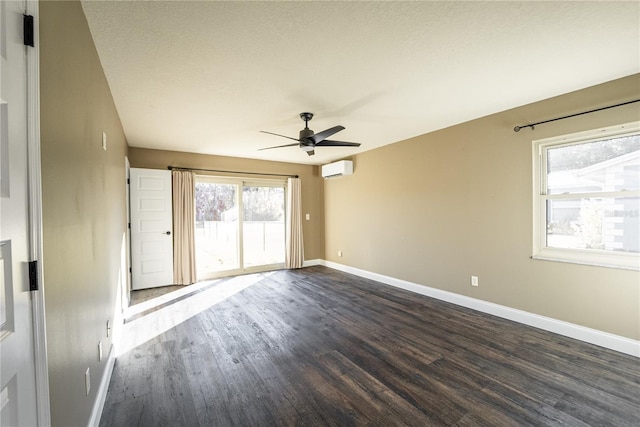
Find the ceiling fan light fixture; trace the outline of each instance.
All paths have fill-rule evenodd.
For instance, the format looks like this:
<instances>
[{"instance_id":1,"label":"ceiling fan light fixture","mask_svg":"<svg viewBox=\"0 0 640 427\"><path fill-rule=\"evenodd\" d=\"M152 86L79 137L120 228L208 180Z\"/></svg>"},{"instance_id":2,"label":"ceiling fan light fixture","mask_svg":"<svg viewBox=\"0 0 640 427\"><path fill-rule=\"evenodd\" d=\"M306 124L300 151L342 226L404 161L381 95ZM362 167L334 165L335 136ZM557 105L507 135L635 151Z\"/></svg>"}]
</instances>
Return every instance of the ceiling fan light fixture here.
<instances>
[{"instance_id":1,"label":"ceiling fan light fixture","mask_svg":"<svg viewBox=\"0 0 640 427\"><path fill-rule=\"evenodd\" d=\"M314 146L312 145L301 145L301 149L306 152L313 151L314 151Z\"/></svg>"}]
</instances>

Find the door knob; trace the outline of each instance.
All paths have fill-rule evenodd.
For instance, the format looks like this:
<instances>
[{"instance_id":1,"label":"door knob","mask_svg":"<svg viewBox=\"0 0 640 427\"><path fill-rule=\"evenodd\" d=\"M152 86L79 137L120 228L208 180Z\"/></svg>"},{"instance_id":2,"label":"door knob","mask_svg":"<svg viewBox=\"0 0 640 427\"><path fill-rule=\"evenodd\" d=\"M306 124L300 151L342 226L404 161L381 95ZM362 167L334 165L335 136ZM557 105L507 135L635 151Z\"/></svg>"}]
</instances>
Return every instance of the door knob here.
<instances>
[{"instance_id":1,"label":"door knob","mask_svg":"<svg viewBox=\"0 0 640 427\"><path fill-rule=\"evenodd\" d=\"M164 233L163 234L169 235L172 233L169 231L167 231Z\"/></svg>"}]
</instances>

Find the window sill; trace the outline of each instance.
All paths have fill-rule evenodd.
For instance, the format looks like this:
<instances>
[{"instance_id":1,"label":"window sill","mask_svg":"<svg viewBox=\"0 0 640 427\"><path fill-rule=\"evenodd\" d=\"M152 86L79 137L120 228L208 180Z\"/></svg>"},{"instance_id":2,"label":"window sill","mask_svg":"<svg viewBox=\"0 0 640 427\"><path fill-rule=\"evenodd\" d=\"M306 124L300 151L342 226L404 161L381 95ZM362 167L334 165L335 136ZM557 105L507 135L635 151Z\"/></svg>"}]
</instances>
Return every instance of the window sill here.
<instances>
[{"instance_id":1,"label":"window sill","mask_svg":"<svg viewBox=\"0 0 640 427\"><path fill-rule=\"evenodd\" d=\"M640 271L640 258L632 256L626 257L622 260L617 260L614 262L609 262L605 259L592 259L595 258L601 258L599 257L594 257L591 259L574 259L567 256L560 256L556 253L541 253L531 256L531 260L542 261L546 261L566 263L605 268L610 268L635 271Z\"/></svg>"}]
</instances>

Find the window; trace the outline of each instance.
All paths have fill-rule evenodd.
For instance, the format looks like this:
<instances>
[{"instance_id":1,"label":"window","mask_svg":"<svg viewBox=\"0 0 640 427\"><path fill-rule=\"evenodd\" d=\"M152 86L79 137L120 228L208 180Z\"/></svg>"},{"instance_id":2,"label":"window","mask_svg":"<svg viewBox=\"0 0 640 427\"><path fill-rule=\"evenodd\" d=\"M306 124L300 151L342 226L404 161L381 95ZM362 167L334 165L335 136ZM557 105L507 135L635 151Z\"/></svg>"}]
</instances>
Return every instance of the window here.
<instances>
[{"instance_id":1,"label":"window","mask_svg":"<svg viewBox=\"0 0 640 427\"><path fill-rule=\"evenodd\" d=\"M628 124L535 141L533 145L534 197L534 258L640 270L640 121Z\"/></svg>"}]
</instances>

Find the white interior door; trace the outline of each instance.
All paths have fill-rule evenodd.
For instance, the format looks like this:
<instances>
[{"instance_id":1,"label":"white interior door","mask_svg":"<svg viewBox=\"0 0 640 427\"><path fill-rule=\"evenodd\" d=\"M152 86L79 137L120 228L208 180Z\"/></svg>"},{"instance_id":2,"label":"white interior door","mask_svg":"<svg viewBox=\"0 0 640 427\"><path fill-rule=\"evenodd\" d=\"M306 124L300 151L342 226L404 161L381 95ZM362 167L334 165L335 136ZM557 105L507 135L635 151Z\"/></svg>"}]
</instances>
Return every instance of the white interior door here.
<instances>
[{"instance_id":1,"label":"white interior door","mask_svg":"<svg viewBox=\"0 0 640 427\"><path fill-rule=\"evenodd\" d=\"M0 1L0 176L0 366L0 426L34 426L38 424L36 402L36 385L32 309L27 266L30 260L29 199L27 135L27 81L26 52L22 37L25 1Z\"/></svg>"},{"instance_id":2,"label":"white interior door","mask_svg":"<svg viewBox=\"0 0 640 427\"><path fill-rule=\"evenodd\" d=\"M169 285L173 284L173 252L171 172L167 170L162 170L131 168L130 173L131 244L132 272L132 289L136 290Z\"/></svg>"}]
</instances>

